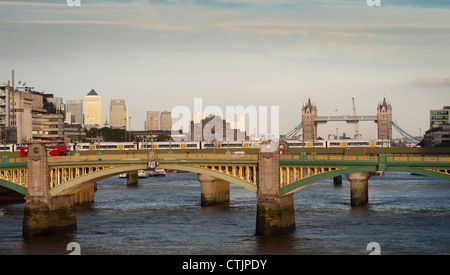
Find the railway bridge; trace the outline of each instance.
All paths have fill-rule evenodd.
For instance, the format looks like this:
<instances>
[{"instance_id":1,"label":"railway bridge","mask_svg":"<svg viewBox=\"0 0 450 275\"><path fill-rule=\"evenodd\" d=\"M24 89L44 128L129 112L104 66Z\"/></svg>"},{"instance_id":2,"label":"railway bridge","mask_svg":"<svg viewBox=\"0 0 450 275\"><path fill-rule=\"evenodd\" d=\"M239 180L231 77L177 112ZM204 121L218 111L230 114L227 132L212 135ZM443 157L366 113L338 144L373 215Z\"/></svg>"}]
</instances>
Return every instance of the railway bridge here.
<instances>
[{"instance_id":1,"label":"railway bridge","mask_svg":"<svg viewBox=\"0 0 450 275\"><path fill-rule=\"evenodd\" d=\"M228 152L222 154L202 153L160 153L95 155L51 157L47 157L46 148L39 144L32 144L28 158L2 158L0 165L0 186L25 195L23 235L28 236L53 233L76 228L76 217L75 202L81 196L93 196L93 183L128 171L129 176L128 181L137 180L137 170L153 168L162 168L196 172L201 185L201 200L203 205L225 204L229 202L229 183L235 184L256 194L257 198L256 234L261 235L279 234L295 230L295 223L293 199L293 193L309 185L324 179L347 175L350 185L352 206L360 206L368 203L368 181L372 172L383 171L395 171L419 174L450 181L450 156L384 155L367 155L281 154L273 148L279 144L267 142L262 144L258 154L232 154Z\"/></svg>"}]
</instances>

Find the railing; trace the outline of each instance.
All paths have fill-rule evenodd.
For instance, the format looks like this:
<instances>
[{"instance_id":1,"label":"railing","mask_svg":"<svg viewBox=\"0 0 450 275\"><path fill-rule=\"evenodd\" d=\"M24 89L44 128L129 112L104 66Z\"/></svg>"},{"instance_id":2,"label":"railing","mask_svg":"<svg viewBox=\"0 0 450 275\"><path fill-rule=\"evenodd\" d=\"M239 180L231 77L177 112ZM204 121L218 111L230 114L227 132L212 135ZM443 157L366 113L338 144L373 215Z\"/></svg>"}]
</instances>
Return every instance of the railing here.
<instances>
[{"instance_id":1,"label":"railing","mask_svg":"<svg viewBox=\"0 0 450 275\"><path fill-rule=\"evenodd\" d=\"M253 160L257 160L259 155L255 154L158 154L158 159L212 159L223 159L221 160L229 159L227 160L231 159L238 160L236 159L244 160L242 159Z\"/></svg>"},{"instance_id":2,"label":"railing","mask_svg":"<svg viewBox=\"0 0 450 275\"><path fill-rule=\"evenodd\" d=\"M314 160L337 161L377 161L381 159L380 156L372 156L350 155L313 155L315 154L307 155L303 155L280 155L280 160ZM450 156L394 156L382 155L386 161L391 162L450 162Z\"/></svg>"},{"instance_id":3,"label":"railing","mask_svg":"<svg viewBox=\"0 0 450 275\"><path fill-rule=\"evenodd\" d=\"M154 154L153 158L150 154L121 154L117 155L109 154L84 155L74 156L56 156L47 158L50 161L73 161L82 160L80 161L91 160L144 160L156 158L159 160L167 160L204 159L222 159L220 160L230 159L235 160L240 159L257 160L259 155L253 154L172 154L166 153L164 154ZM22 158L22 160L26 161L26 158Z\"/></svg>"},{"instance_id":4,"label":"railing","mask_svg":"<svg viewBox=\"0 0 450 275\"><path fill-rule=\"evenodd\" d=\"M349 155L337 155L300 154L296 155L279 155L279 160L300 160L335 161L383 161L383 157L386 162L446 162L450 162L450 156L391 156L387 155L375 156ZM165 153L163 154L155 154L154 157L159 160L210 160L214 159L221 160L258 160L258 154L175 154L171 154ZM48 162L65 161L77 161L100 160L147 160L151 158L148 154L120 154L116 155L112 154L95 154L97 155L59 156L48 157ZM13 163L27 162L27 158L4 158L1 162L2 164Z\"/></svg>"}]
</instances>

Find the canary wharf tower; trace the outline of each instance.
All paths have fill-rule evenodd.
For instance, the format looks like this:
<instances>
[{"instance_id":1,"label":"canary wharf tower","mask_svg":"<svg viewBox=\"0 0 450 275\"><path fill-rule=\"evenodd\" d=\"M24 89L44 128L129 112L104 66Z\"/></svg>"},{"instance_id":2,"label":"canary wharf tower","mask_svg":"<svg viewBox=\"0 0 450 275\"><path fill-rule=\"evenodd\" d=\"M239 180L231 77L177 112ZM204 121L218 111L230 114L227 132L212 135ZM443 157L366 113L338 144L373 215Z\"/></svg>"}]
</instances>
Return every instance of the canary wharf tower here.
<instances>
[{"instance_id":1,"label":"canary wharf tower","mask_svg":"<svg viewBox=\"0 0 450 275\"><path fill-rule=\"evenodd\" d=\"M101 103L101 99L94 89L93 89L85 96L84 111L85 111L84 116L84 124L86 125L90 125L98 127L101 127L102 109Z\"/></svg>"}]
</instances>

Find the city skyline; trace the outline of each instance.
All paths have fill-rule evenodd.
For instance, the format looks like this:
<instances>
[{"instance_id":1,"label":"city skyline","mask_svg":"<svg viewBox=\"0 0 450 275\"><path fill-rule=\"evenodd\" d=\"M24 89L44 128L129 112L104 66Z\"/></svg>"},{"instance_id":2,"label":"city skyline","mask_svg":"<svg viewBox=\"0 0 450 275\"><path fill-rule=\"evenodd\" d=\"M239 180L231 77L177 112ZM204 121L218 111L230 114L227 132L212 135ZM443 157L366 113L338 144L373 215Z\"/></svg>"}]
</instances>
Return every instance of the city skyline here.
<instances>
[{"instance_id":1,"label":"city skyline","mask_svg":"<svg viewBox=\"0 0 450 275\"><path fill-rule=\"evenodd\" d=\"M0 49L0 82L6 82L14 69L16 86L20 80L40 91L67 99L82 99L92 88L100 95L104 104L115 98L126 98L133 131L144 129L145 113L149 110L171 111L175 106L184 105L193 110L194 98L202 97L204 106L216 105L225 110L225 106L280 106L280 134L285 134L301 122L301 109L309 97L317 106L319 115L352 115L352 97L355 97L357 115L374 115L378 104L385 97L392 104L393 118L408 134L417 135L429 128L429 110L439 109L450 102L450 54L450 5L441 1L381 1L381 7L369 7L365 0L277 1L273 0L185 1L81 1L81 7L68 7L65 0L42 1L0 1L0 34L5 42ZM353 126L342 123L330 123L318 126L319 136L325 137L337 131L353 136ZM367 122L358 124L364 138L376 138L376 125ZM109 115L108 108L103 108L102 124ZM401 136L395 132L393 138Z\"/></svg>"}]
</instances>

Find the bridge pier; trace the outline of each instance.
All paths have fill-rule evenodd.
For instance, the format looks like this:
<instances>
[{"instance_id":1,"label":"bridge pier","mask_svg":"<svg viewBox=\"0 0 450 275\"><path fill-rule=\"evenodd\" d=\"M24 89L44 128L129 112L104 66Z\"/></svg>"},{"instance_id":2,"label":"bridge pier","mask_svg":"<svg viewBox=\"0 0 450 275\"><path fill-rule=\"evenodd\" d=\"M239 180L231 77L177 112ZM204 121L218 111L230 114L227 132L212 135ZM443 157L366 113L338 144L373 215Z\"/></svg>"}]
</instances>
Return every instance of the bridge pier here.
<instances>
[{"instance_id":1,"label":"bridge pier","mask_svg":"<svg viewBox=\"0 0 450 275\"><path fill-rule=\"evenodd\" d=\"M368 204L368 180L370 177L370 172L361 172L357 173L352 173L347 175L347 179L350 181L351 199L351 206L364 206Z\"/></svg>"},{"instance_id":2,"label":"bridge pier","mask_svg":"<svg viewBox=\"0 0 450 275\"><path fill-rule=\"evenodd\" d=\"M227 205L228 205L230 200L229 191L229 182L223 180L217 179L211 176L204 174L198 174L197 177L201 184L201 206Z\"/></svg>"},{"instance_id":3,"label":"bridge pier","mask_svg":"<svg viewBox=\"0 0 450 275\"><path fill-rule=\"evenodd\" d=\"M342 176L335 176L337 177L333 177L333 180L334 186L341 186L342 184Z\"/></svg>"},{"instance_id":4,"label":"bridge pier","mask_svg":"<svg viewBox=\"0 0 450 275\"><path fill-rule=\"evenodd\" d=\"M75 193L74 194L74 201L76 205L81 205L91 203L95 202L94 201L95 183L94 183L85 187L79 191Z\"/></svg>"},{"instance_id":5,"label":"bridge pier","mask_svg":"<svg viewBox=\"0 0 450 275\"><path fill-rule=\"evenodd\" d=\"M131 171L127 173L127 186L134 186L138 185L138 171Z\"/></svg>"},{"instance_id":6,"label":"bridge pier","mask_svg":"<svg viewBox=\"0 0 450 275\"><path fill-rule=\"evenodd\" d=\"M52 197L50 194L49 175L49 169L47 161L47 155L46 148L40 144L32 144L29 149L28 160L28 179L27 183L28 187L27 195L25 197L26 203L24 207L23 234L24 237L29 237L37 235L46 235L59 233L76 229L76 211L74 201L74 195L68 195Z\"/></svg>"},{"instance_id":7,"label":"bridge pier","mask_svg":"<svg viewBox=\"0 0 450 275\"><path fill-rule=\"evenodd\" d=\"M279 234L290 233L295 230L295 216L293 198L293 194L282 196L280 192L280 176L279 157L277 151L266 150L263 142L259 156L259 181L257 197L258 201L257 206L256 231L256 235L275 235Z\"/></svg>"}]
</instances>

